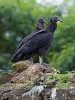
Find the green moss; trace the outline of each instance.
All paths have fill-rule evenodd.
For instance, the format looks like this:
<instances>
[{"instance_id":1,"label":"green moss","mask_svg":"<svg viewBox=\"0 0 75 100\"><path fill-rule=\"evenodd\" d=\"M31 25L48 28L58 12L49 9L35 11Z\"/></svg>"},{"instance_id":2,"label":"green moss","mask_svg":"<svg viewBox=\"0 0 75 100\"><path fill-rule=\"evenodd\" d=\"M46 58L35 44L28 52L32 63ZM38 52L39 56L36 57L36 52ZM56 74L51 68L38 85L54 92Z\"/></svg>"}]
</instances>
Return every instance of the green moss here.
<instances>
[{"instance_id":1,"label":"green moss","mask_svg":"<svg viewBox=\"0 0 75 100\"><path fill-rule=\"evenodd\" d=\"M56 84L55 87L62 88L67 88L73 84L70 80L70 79L75 73L75 72L71 73L73 72L69 72L66 74L61 74L53 73L49 74L46 80L49 80L47 81L54 79L56 80Z\"/></svg>"},{"instance_id":2,"label":"green moss","mask_svg":"<svg viewBox=\"0 0 75 100\"><path fill-rule=\"evenodd\" d=\"M62 74L52 73L44 74L43 76L38 79L37 78L37 83L34 81L32 81L30 80L25 83L7 83L3 85L4 84L0 84L0 88L6 88L10 87L8 88L18 89L22 87L26 88L26 91L28 91L36 85L46 85L46 84L52 87L52 84L54 87L61 88L67 88L72 85L73 85L73 84L70 79L71 79L72 76L75 75L75 72L69 72L66 74ZM53 80L54 81L56 81L56 84L53 84Z\"/></svg>"},{"instance_id":3,"label":"green moss","mask_svg":"<svg viewBox=\"0 0 75 100\"><path fill-rule=\"evenodd\" d=\"M61 82L57 82L56 87L58 88L62 88L60 89L65 88L67 88L72 85L72 82L65 82L67 83Z\"/></svg>"},{"instance_id":4,"label":"green moss","mask_svg":"<svg viewBox=\"0 0 75 100\"><path fill-rule=\"evenodd\" d=\"M16 89L20 89L24 88L25 92L27 92L33 88L34 86L34 85L33 81L30 80L25 83L10 83L2 84L0 85L0 89L9 90L7 89L11 90L9 89L15 90Z\"/></svg>"}]
</instances>

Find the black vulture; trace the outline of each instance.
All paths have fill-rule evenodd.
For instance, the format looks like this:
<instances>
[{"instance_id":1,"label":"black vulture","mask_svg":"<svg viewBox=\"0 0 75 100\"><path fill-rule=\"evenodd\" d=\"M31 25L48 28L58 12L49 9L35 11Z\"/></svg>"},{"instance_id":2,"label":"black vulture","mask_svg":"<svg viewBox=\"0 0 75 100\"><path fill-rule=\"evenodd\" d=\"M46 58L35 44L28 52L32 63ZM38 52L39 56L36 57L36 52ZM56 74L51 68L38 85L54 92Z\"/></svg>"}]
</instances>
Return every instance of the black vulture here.
<instances>
[{"instance_id":1,"label":"black vulture","mask_svg":"<svg viewBox=\"0 0 75 100\"><path fill-rule=\"evenodd\" d=\"M44 23L48 23L44 20L45 19L39 18L36 20L36 28L34 32L33 32L29 35L24 38L18 46L16 50L14 51L16 52L27 42L30 38L34 36L37 31L44 29ZM20 59L15 61L14 57L16 56L14 55L13 54L12 61L12 62L16 62L20 60L24 60L23 55L22 57L22 54ZM27 58L30 59L33 63L32 57L29 57L31 58ZM20 55L18 55L19 56L20 58Z\"/></svg>"},{"instance_id":2,"label":"black vulture","mask_svg":"<svg viewBox=\"0 0 75 100\"><path fill-rule=\"evenodd\" d=\"M39 60L40 64L43 64L43 58L42 57L47 49L50 47L52 41L53 35L57 27L57 23L58 21L62 22L62 21L58 16L54 16L49 20L49 24L48 27L37 32L35 32L35 34L29 39L28 40L28 41L24 43L21 47L22 48L17 49L19 50L15 52L17 53L14 54L14 58L12 60L16 62L16 61L20 61L22 58L23 56L25 59L25 60L31 57L31 56L35 56L33 55L38 54L39 56Z\"/></svg>"}]
</instances>

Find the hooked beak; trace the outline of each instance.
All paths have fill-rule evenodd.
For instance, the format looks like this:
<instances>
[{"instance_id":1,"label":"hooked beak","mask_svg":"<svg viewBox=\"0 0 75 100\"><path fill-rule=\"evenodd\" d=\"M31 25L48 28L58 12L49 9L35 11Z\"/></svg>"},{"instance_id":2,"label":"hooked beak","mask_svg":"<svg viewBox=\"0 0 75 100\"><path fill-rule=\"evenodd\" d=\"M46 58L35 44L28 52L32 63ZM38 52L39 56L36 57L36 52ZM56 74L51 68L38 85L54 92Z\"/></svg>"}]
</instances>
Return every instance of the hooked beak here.
<instances>
[{"instance_id":1,"label":"hooked beak","mask_svg":"<svg viewBox=\"0 0 75 100\"><path fill-rule=\"evenodd\" d=\"M59 21L63 23L63 22L59 17L58 20Z\"/></svg>"},{"instance_id":2,"label":"hooked beak","mask_svg":"<svg viewBox=\"0 0 75 100\"><path fill-rule=\"evenodd\" d=\"M44 20L45 21L42 23L46 23L47 25L48 22Z\"/></svg>"},{"instance_id":3,"label":"hooked beak","mask_svg":"<svg viewBox=\"0 0 75 100\"><path fill-rule=\"evenodd\" d=\"M59 21L63 23L63 21L61 20Z\"/></svg>"}]
</instances>

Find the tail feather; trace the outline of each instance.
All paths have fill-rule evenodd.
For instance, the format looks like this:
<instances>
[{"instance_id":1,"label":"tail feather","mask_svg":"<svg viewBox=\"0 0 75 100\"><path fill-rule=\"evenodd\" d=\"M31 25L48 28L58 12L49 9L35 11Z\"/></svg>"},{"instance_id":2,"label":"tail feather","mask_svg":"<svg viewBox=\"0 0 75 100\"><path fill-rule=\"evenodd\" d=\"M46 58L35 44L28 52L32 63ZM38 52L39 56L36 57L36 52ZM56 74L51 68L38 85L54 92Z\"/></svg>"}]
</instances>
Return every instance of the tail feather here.
<instances>
[{"instance_id":1,"label":"tail feather","mask_svg":"<svg viewBox=\"0 0 75 100\"><path fill-rule=\"evenodd\" d=\"M29 54L17 54L19 55L14 55L11 59L12 62L16 62L26 60L28 59L33 55Z\"/></svg>"},{"instance_id":2,"label":"tail feather","mask_svg":"<svg viewBox=\"0 0 75 100\"><path fill-rule=\"evenodd\" d=\"M22 54L18 54L20 55L13 55L13 57L11 59L12 62L16 62L20 61Z\"/></svg>"}]
</instances>

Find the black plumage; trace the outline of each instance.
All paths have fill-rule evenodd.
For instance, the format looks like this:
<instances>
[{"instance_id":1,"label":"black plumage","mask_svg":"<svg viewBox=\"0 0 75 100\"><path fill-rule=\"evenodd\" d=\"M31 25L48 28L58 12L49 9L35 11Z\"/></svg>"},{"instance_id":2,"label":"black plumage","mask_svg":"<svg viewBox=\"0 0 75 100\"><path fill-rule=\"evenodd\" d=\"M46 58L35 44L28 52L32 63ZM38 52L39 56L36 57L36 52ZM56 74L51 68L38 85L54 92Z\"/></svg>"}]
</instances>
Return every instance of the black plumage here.
<instances>
[{"instance_id":1,"label":"black plumage","mask_svg":"<svg viewBox=\"0 0 75 100\"><path fill-rule=\"evenodd\" d=\"M19 51L16 51L15 55L14 53L14 57L13 61L16 61L14 62L22 60L22 58L25 58L25 60L36 54L38 54L40 57L40 64L43 63L43 58L42 57L45 52L50 46L52 41L53 35L57 27L57 21L61 21L62 23L62 20L57 16L55 16L50 19L48 27L44 29L37 32L35 32L35 34L26 42L21 46L22 47L17 50Z\"/></svg>"},{"instance_id":2,"label":"black plumage","mask_svg":"<svg viewBox=\"0 0 75 100\"><path fill-rule=\"evenodd\" d=\"M33 32L29 35L24 38L18 46L16 50L15 49L15 53L26 43L28 41L35 35L37 31L44 29L44 23L47 23L44 19L40 18L39 17L36 21L36 28L34 32ZM19 54L17 57L19 59L15 60L16 56L15 58L15 54L14 54L12 57L12 62L18 62L16 61L27 59L25 57ZM28 59L30 59L29 56ZM20 56L21 56L21 57L20 58ZM32 59L31 58L31 60L32 60Z\"/></svg>"}]
</instances>

